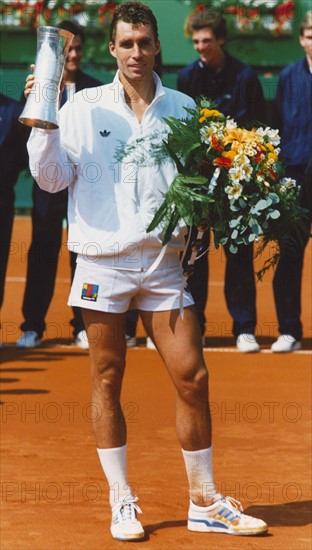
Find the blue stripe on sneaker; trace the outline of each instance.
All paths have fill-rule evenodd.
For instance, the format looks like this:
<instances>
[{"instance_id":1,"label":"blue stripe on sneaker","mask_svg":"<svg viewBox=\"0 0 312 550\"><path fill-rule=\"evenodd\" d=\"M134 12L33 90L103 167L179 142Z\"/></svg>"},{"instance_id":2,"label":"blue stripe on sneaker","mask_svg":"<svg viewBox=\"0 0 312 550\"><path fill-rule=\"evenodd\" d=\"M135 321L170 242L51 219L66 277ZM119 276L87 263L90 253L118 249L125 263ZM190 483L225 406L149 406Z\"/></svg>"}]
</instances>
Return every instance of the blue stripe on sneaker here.
<instances>
[{"instance_id":1,"label":"blue stripe on sneaker","mask_svg":"<svg viewBox=\"0 0 312 550\"><path fill-rule=\"evenodd\" d=\"M223 514L223 517L231 521L235 520L237 516L231 511L226 512L228 513Z\"/></svg>"},{"instance_id":2,"label":"blue stripe on sneaker","mask_svg":"<svg viewBox=\"0 0 312 550\"><path fill-rule=\"evenodd\" d=\"M224 528L228 528L228 527L224 522L216 520L200 519L194 519L190 517L187 519L191 522L198 523L202 523L206 525L208 527Z\"/></svg>"}]
</instances>

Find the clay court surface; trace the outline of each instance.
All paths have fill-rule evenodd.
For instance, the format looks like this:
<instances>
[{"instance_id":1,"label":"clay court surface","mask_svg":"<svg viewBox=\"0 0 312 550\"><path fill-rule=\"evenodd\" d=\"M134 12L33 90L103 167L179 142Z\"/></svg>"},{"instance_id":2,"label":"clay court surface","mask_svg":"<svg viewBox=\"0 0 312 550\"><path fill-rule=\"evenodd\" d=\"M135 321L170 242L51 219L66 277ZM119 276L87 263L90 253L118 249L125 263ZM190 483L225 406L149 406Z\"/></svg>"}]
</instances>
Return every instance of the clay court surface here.
<instances>
[{"instance_id":1,"label":"clay court surface","mask_svg":"<svg viewBox=\"0 0 312 550\"><path fill-rule=\"evenodd\" d=\"M30 218L16 218L2 315L1 388L1 550L95 550L127 548L158 549L307 550L311 548L311 285L311 244L306 251L302 295L304 332L303 351L279 356L269 352L270 345L278 333L272 293L272 272L257 286L258 336L262 352L254 355L242 355L236 351L231 334L231 321L223 298L224 257L221 251L211 251L205 358L210 374L210 395L214 434L214 468L217 487L223 493L241 500L247 513L260 517L269 523L269 534L261 537L233 537L228 535L191 533L186 528L188 497L186 476L174 428L175 393L165 369L156 351L148 350L142 345L127 351L128 361L122 397L122 404L128 426L129 460L129 479L139 494L147 538L141 543L125 543L113 540L109 533L110 518L106 485L98 460L90 421L91 411L88 353L72 345L69 323L71 312L66 303L70 282L65 232L54 298L47 319L47 330L43 346L33 350L16 350L13 343L20 335L21 309L31 228ZM140 325L142 344L145 336Z\"/></svg>"}]
</instances>

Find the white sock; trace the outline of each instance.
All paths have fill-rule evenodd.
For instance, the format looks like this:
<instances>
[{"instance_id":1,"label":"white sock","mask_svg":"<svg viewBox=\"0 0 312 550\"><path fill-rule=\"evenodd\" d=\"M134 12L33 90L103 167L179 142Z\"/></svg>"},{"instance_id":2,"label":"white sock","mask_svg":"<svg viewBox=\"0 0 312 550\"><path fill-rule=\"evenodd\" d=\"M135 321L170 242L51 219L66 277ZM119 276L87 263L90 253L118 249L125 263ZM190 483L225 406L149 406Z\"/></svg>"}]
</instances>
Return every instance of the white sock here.
<instances>
[{"instance_id":1,"label":"white sock","mask_svg":"<svg viewBox=\"0 0 312 550\"><path fill-rule=\"evenodd\" d=\"M186 451L182 449L183 458L184 458L189 485L190 498L193 503L198 501L205 505L205 503L211 501L212 497L217 493L214 486L212 466L212 447L209 448L196 451Z\"/></svg>"},{"instance_id":2,"label":"white sock","mask_svg":"<svg viewBox=\"0 0 312 550\"><path fill-rule=\"evenodd\" d=\"M109 487L109 500L112 508L117 502L122 500L122 499L131 495L131 489L128 483L127 474L126 451L127 447L125 444L124 446L115 448L105 449L97 449L98 454L102 468L107 479Z\"/></svg>"}]
</instances>

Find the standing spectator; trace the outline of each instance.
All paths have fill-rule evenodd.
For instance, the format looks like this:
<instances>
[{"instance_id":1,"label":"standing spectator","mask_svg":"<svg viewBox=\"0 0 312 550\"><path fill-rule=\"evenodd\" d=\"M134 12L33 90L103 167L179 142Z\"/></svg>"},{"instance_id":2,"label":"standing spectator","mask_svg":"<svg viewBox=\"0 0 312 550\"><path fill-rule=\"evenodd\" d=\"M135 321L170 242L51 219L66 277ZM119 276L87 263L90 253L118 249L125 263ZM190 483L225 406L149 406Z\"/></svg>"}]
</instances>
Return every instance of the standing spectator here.
<instances>
[{"instance_id":1,"label":"standing spectator","mask_svg":"<svg viewBox=\"0 0 312 550\"><path fill-rule=\"evenodd\" d=\"M34 181L33 194L32 223L32 240L28 258L28 265L26 285L22 309L25 321L21 324L22 336L16 341L16 346L22 348L30 348L40 346L45 328L45 318L53 296L56 277L58 258L61 246L63 222L67 217L68 190L66 189L54 194L50 194L43 190ZM83 29L72 21L64 20L57 26L71 32L75 35L66 59L63 76L64 87L61 99L61 107L67 100L72 101L75 92L100 85L100 81L82 72L80 68L85 38ZM74 316L71 322L76 345L83 349L88 349L88 342L80 308L73 307ZM71 276L74 276L77 255L70 251Z\"/></svg>"},{"instance_id":2,"label":"standing spectator","mask_svg":"<svg viewBox=\"0 0 312 550\"><path fill-rule=\"evenodd\" d=\"M276 111L278 115L277 126L280 130L281 136L281 158L286 164L286 170L285 175L296 180L301 189L301 203L303 207L309 207L310 216L307 222L307 230L311 222L311 164L308 170L308 164L311 157L312 141L312 11L308 11L303 19L300 28L299 41L305 52L305 57L285 68L281 72L279 78L276 99ZM301 316L301 287L304 252L308 239L308 231L304 234L300 230L293 235L285 252L279 261L273 281L273 286L280 336L272 345L272 352L290 352L301 349L302 330Z\"/></svg>"},{"instance_id":3,"label":"standing spectator","mask_svg":"<svg viewBox=\"0 0 312 550\"><path fill-rule=\"evenodd\" d=\"M124 2L117 7L111 24L110 51L117 62L118 70L113 83L101 87L97 102L85 102L82 93L76 94L73 104L67 102L60 114L60 129L50 133L33 128L29 143L30 160L38 181L46 190L69 189L70 246L78 242L78 263L68 303L81 305L89 337L93 387L92 402L101 413L93 422L100 462L107 480L112 521L110 527L113 538L126 541L143 539L146 533L137 515L141 512L136 494L129 484L127 474L127 428L120 401L126 358L125 321L130 304L135 302L147 332L154 340L176 388L176 427L189 481L190 495L188 530L195 531L250 535L265 533L268 527L263 521L243 514L240 503L217 493L213 482L211 436L211 419L209 410L208 377L202 351L199 326L191 295L183 293L184 317L179 314L180 289L183 276L176 247L184 246L184 228L171 239L160 263L154 270L148 270L159 256L162 247L158 228L149 234L145 231L177 171L172 162L159 167L152 164L143 168L136 166L135 178L129 184L127 164L118 163L119 169L113 172L110 167L116 163L116 149L121 140L128 145L157 134L161 137L166 128L164 117L172 115L180 118L184 113L184 107L194 107L193 100L177 91L166 88L153 70L155 58L160 46L156 19L148 6L140 2ZM46 182L39 168L51 162L71 168L62 172L62 177ZM104 174L100 184L86 180L79 167L90 162ZM87 256L85 245L91 242L97 244ZM27 78L26 92L32 87L33 79L32 74ZM171 487L167 493L172 493L177 488Z\"/></svg>"},{"instance_id":4,"label":"standing spectator","mask_svg":"<svg viewBox=\"0 0 312 550\"><path fill-rule=\"evenodd\" d=\"M232 117L240 125L244 125L247 121L263 120L265 109L264 99L261 86L253 69L232 56L224 50L224 46L226 38L226 19L217 12L206 10L196 13L189 21L189 29L195 48L199 55L199 59L182 69L178 75L178 89L196 99L201 96L205 96L215 102L221 112ZM225 278L225 296L228 309L233 319L233 331L238 349L242 352L256 352L260 349L255 337L256 319L256 295L253 262L253 245L247 246L240 246L236 254L231 253L228 246L224 246L227 258ZM205 316L204 312L208 293L208 258L206 253L195 263L195 271L188 281L190 289L194 299L203 335L205 330ZM205 232L204 248L208 248L210 240L209 232Z\"/></svg>"},{"instance_id":5,"label":"standing spectator","mask_svg":"<svg viewBox=\"0 0 312 550\"><path fill-rule=\"evenodd\" d=\"M20 172L28 166L28 156L26 147L26 143L29 135L29 129L19 123L18 118L22 111L23 105L19 102L0 93L0 164L1 168L0 179L0 249L1 253L0 266L0 308L2 307L4 296L5 278L9 256L14 214L14 204L15 198L14 187L17 181Z\"/></svg>"}]
</instances>

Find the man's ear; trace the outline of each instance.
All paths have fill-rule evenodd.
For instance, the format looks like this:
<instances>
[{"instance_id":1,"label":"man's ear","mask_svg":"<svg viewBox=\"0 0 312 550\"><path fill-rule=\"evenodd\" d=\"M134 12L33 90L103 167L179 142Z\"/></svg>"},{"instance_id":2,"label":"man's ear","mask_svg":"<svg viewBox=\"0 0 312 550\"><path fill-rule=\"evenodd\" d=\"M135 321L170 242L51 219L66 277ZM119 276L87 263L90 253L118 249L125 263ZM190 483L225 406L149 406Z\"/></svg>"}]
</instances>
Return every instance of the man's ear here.
<instances>
[{"instance_id":1,"label":"man's ear","mask_svg":"<svg viewBox=\"0 0 312 550\"><path fill-rule=\"evenodd\" d=\"M115 44L112 42L110 42L109 45L109 50L111 55L116 58L117 57L116 55L116 51Z\"/></svg>"},{"instance_id":2,"label":"man's ear","mask_svg":"<svg viewBox=\"0 0 312 550\"><path fill-rule=\"evenodd\" d=\"M155 44L156 46L157 51L156 49L156 55L160 52L161 44L160 46L160 42L158 39Z\"/></svg>"}]
</instances>

